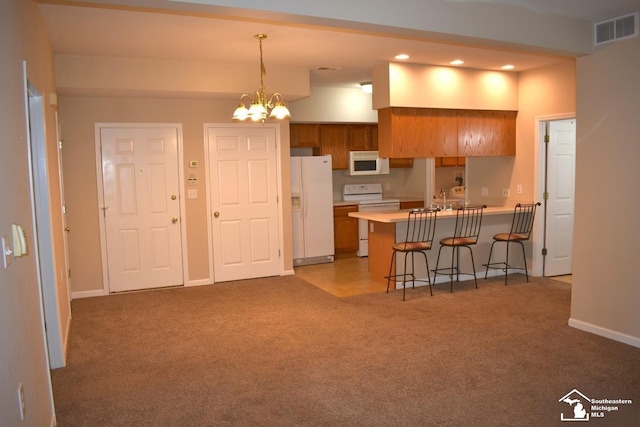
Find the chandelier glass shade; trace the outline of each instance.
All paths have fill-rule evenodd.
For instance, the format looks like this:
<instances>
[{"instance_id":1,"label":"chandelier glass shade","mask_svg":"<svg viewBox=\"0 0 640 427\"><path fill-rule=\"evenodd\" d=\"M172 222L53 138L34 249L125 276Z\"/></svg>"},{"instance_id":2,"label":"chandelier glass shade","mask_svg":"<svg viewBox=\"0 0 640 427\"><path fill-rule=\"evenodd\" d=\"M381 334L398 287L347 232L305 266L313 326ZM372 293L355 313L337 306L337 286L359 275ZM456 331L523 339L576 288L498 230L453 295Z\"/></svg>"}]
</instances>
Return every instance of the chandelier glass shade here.
<instances>
[{"instance_id":1,"label":"chandelier glass shade","mask_svg":"<svg viewBox=\"0 0 640 427\"><path fill-rule=\"evenodd\" d=\"M268 117L282 120L290 117L290 113L285 104L282 95L277 92L269 96L265 94L264 83L264 77L266 74L266 69L263 62L262 41L268 36L264 34L257 34L253 36L259 41L260 51L260 88L255 92L253 97L246 93L241 95L239 103L232 117L235 120L244 120L249 119L253 121L260 121L264 123Z\"/></svg>"}]
</instances>

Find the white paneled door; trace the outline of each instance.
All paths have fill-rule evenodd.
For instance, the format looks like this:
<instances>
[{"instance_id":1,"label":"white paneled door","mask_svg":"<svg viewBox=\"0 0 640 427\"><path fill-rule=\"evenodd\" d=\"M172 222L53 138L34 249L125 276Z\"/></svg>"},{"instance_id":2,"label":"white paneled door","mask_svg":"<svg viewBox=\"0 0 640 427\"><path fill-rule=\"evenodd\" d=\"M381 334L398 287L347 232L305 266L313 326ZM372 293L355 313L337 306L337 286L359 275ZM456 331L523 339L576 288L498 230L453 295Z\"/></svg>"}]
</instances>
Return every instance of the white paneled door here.
<instances>
[{"instance_id":1,"label":"white paneled door","mask_svg":"<svg viewBox=\"0 0 640 427\"><path fill-rule=\"evenodd\" d=\"M206 128L208 159L208 172L211 213L214 280L219 282L277 275L280 274L277 166L276 131L273 127L259 126L228 126L218 127L212 126Z\"/></svg>"},{"instance_id":2,"label":"white paneled door","mask_svg":"<svg viewBox=\"0 0 640 427\"><path fill-rule=\"evenodd\" d=\"M575 119L568 120L550 121L549 127L548 163L547 176L548 183L547 191L549 195L547 202L546 229L546 243L547 253L544 264L544 276L554 276L572 274L572 252L574 209L574 197L575 189L574 180L575 172L576 130Z\"/></svg>"},{"instance_id":3,"label":"white paneled door","mask_svg":"<svg viewBox=\"0 0 640 427\"><path fill-rule=\"evenodd\" d=\"M104 127L100 129L103 190L103 205L105 228L109 291L116 292L181 285L183 281L180 215L180 195L178 157L178 128L137 127L117 128Z\"/></svg>"}]
</instances>

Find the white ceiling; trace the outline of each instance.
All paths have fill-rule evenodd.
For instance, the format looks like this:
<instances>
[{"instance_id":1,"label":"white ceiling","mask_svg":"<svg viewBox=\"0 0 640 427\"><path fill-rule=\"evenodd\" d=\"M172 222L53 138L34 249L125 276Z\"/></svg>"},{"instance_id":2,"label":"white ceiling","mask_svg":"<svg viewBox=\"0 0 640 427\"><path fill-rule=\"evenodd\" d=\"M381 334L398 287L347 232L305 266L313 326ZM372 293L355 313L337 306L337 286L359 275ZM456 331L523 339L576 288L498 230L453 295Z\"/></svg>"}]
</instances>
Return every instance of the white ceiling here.
<instances>
[{"instance_id":1,"label":"white ceiling","mask_svg":"<svg viewBox=\"0 0 640 427\"><path fill-rule=\"evenodd\" d=\"M428 41L299 25L270 23L257 21L164 12L150 12L139 8L93 7L55 2L48 3L39 4L55 54L141 58L250 64L255 63L257 69L259 56L258 43L251 35L264 32L269 37L263 43L265 65L302 67L310 69L312 86L355 86L359 81L371 80L371 69L377 65L392 61L394 55L403 52L411 53L411 62L447 66L452 59L463 58L466 66L481 69L497 69L508 62L517 66L516 72L553 63L559 58L536 54L484 49L451 44L435 43ZM640 0L448 0L462 2L486 1L515 4L535 11L577 17L594 22L640 9ZM335 71L317 71L320 67L339 68Z\"/></svg>"}]
</instances>

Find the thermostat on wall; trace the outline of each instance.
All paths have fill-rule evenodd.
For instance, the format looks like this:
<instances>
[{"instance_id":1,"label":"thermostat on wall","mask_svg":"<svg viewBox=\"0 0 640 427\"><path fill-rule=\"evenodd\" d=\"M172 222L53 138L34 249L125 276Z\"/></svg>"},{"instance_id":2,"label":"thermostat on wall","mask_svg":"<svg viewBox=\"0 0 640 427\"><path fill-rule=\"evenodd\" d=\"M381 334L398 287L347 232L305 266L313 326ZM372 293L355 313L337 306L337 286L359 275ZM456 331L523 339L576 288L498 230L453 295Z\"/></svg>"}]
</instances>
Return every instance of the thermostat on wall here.
<instances>
[{"instance_id":1,"label":"thermostat on wall","mask_svg":"<svg viewBox=\"0 0 640 427\"><path fill-rule=\"evenodd\" d=\"M192 168L197 168L198 166L198 161L193 160L189 162L189 167Z\"/></svg>"}]
</instances>

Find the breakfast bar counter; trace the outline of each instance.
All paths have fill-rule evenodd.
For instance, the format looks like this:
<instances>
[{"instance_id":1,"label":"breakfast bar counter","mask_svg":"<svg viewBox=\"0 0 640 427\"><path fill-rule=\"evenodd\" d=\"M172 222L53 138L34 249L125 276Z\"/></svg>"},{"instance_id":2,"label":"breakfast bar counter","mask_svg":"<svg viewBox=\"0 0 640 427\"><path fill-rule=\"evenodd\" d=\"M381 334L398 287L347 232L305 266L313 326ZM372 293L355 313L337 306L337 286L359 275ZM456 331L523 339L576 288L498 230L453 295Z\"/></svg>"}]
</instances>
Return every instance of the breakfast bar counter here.
<instances>
[{"instance_id":1,"label":"breakfast bar counter","mask_svg":"<svg viewBox=\"0 0 640 427\"><path fill-rule=\"evenodd\" d=\"M409 210L379 212L351 212L348 216L369 221L369 257L368 261L369 271L373 280L386 286L387 281L386 277L389 273L389 265L393 252L392 247L396 242L405 240ZM477 245L472 246L475 260L476 273L484 272L483 266L487 261L494 234L508 231L512 221L513 207L488 207L483 211L482 227ZM433 248L427 254L430 270L435 269L440 239L453 235L456 219L456 210L445 210L437 213L437 218ZM471 262L467 252L463 250L460 254L461 270L471 272ZM416 263L416 278L426 279L428 273L424 267L423 263ZM494 260L504 256L502 245L497 245L494 249ZM448 257L444 260L450 264L451 252L443 250L442 257ZM510 253L510 264L515 265L523 261L513 256L513 261ZM438 282L449 280L447 276L438 275ZM503 272L495 270L489 274L495 275Z\"/></svg>"}]
</instances>

